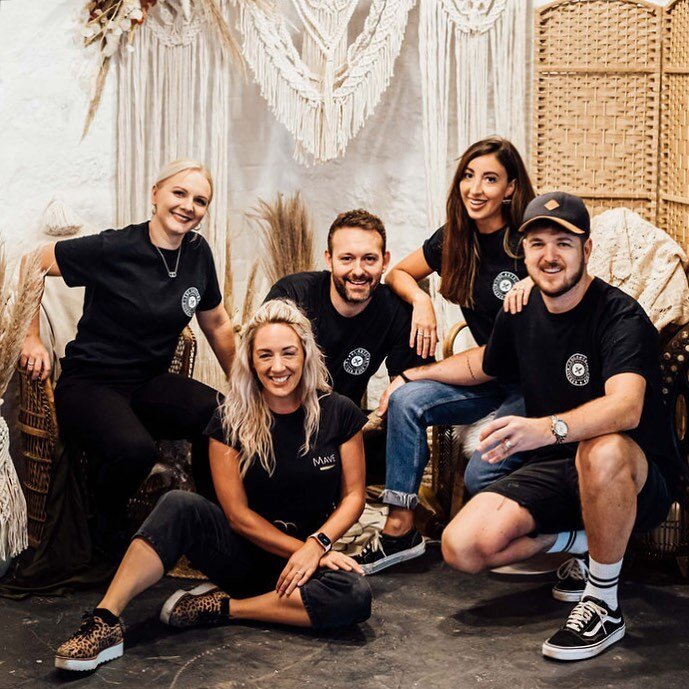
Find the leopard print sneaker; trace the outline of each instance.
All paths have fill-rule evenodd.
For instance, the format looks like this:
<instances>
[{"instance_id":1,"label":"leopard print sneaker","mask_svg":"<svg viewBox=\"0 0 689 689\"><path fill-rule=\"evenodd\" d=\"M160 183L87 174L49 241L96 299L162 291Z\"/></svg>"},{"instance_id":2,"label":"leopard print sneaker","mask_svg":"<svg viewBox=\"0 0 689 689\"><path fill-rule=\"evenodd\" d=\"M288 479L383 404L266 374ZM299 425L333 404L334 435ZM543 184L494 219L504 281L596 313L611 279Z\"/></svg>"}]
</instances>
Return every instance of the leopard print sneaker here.
<instances>
[{"instance_id":1,"label":"leopard print sneaker","mask_svg":"<svg viewBox=\"0 0 689 689\"><path fill-rule=\"evenodd\" d=\"M121 622L111 625L107 624L103 619L92 611L86 611L83 616L81 626L71 637L58 648L55 658L55 667L65 670L80 671L86 671L95 670L100 664L114 659L123 655L123 644L124 628Z\"/></svg>"},{"instance_id":2,"label":"leopard print sneaker","mask_svg":"<svg viewBox=\"0 0 689 689\"><path fill-rule=\"evenodd\" d=\"M222 624L229 622L230 596L212 583L204 583L190 590L178 590L167 599L161 611L160 618L162 622L176 628L186 628L204 625Z\"/></svg>"}]
</instances>

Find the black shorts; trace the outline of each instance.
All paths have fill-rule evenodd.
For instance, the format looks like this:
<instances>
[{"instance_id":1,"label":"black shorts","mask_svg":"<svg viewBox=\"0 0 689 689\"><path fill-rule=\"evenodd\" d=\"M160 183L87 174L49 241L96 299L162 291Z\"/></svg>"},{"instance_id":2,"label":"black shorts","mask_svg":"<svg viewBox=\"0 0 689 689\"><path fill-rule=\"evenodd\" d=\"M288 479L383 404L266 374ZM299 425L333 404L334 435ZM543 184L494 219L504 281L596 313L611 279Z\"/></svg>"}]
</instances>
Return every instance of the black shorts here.
<instances>
[{"instance_id":1,"label":"black shorts","mask_svg":"<svg viewBox=\"0 0 689 689\"><path fill-rule=\"evenodd\" d=\"M538 459L527 463L518 469L487 487L481 492L493 492L509 498L528 510L535 520L537 533L556 533L583 528L577 472L574 457L551 459ZM672 499L666 481L655 463L648 460L648 478L637 498L637 512L633 531L644 532L654 528L667 518Z\"/></svg>"}]
</instances>

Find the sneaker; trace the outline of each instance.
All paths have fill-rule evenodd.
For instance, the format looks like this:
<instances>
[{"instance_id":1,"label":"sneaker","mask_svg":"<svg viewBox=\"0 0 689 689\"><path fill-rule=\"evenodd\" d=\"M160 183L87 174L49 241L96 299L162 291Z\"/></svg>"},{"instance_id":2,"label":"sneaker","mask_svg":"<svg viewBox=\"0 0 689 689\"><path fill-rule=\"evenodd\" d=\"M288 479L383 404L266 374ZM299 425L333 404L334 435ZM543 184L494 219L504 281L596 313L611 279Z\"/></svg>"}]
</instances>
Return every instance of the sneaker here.
<instances>
[{"instance_id":1,"label":"sneaker","mask_svg":"<svg viewBox=\"0 0 689 689\"><path fill-rule=\"evenodd\" d=\"M426 547L425 540L418 531L412 529L409 533L399 537L395 537L384 534L376 535L367 542L360 554L354 557L367 575L374 574L396 564L421 556L425 551Z\"/></svg>"},{"instance_id":2,"label":"sneaker","mask_svg":"<svg viewBox=\"0 0 689 689\"><path fill-rule=\"evenodd\" d=\"M80 671L86 671L95 670L99 664L115 659L123 655L123 644L124 628L121 622L111 625L92 611L86 611L83 616L80 628L65 642L58 648L55 658L55 667L65 670Z\"/></svg>"},{"instance_id":3,"label":"sneaker","mask_svg":"<svg viewBox=\"0 0 689 689\"><path fill-rule=\"evenodd\" d=\"M554 659L570 661L584 659L596 656L608 647L623 638L625 634L625 624L619 605L617 610L611 611L605 602L587 595L581 602L576 605L570 614L563 628L543 643L542 651L543 655Z\"/></svg>"},{"instance_id":4,"label":"sneaker","mask_svg":"<svg viewBox=\"0 0 689 689\"><path fill-rule=\"evenodd\" d=\"M189 590L180 589L170 596L164 604L160 614L161 621L170 626L182 629L196 626L221 624L229 621L230 596L214 584L207 582Z\"/></svg>"},{"instance_id":5,"label":"sneaker","mask_svg":"<svg viewBox=\"0 0 689 689\"><path fill-rule=\"evenodd\" d=\"M585 559L577 557L572 557L563 563L557 570L556 575L559 581L552 587L552 595L556 600L568 602L579 602L583 595L588 578L588 567Z\"/></svg>"}]
</instances>

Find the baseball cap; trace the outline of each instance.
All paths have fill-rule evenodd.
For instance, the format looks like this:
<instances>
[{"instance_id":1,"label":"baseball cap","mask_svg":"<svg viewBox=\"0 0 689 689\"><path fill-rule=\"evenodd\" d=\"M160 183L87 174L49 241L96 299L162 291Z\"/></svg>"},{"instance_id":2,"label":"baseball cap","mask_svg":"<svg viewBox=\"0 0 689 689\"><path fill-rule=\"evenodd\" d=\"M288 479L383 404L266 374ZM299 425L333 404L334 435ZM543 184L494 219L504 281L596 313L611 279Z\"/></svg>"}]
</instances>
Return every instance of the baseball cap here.
<instances>
[{"instance_id":1,"label":"baseball cap","mask_svg":"<svg viewBox=\"0 0 689 689\"><path fill-rule=\"evenodd\" d=\"M545 220L561 226L566 230L578 235L590 235L590 216L583 201L580 197L561 191L556 191L537 196L526 206L519 232L525 232L527 228L535 222Z\"/></svg>"}]
</instances>

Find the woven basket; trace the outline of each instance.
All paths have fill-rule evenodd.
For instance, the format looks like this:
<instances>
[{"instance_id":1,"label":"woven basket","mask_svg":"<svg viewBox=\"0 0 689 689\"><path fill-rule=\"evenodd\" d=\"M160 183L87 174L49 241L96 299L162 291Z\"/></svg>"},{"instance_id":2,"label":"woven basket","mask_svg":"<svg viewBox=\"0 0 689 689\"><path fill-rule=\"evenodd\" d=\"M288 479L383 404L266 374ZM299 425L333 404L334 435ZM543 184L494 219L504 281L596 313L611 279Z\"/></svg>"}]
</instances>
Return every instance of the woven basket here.
<instances>
[{"instance_id":1,"label":"woven basket","mask_svg":"<svg viewBox=\"0 0 689 689\"><path fill-rule=\"evenodd\" d=\"M26 475L23 486L27 503L29 545L37 548L42 539L46 518L46 506L50 483L54 448L58 435L58 430L52 384L48 381L32 381L23 370L19 370L20 392L19 428L22 441L22 450L26 467ZM187 326L180 336L169 371L190 377L193 371L196 349L196 340L191 330ZM137 494L136 512L142 514L148 514L160 495L145 493L147 497L143 505L141 496Z\"/></svg>"},{"instance_id":2,"label":"woven basket","mask_svg":"<svg viewBox=\"0 0 689 689\"><path fill-rule=\"evenodd\" d=\"M555 190L566 190L583 197L592 215L623 204L652 222L656 221L657 177L661 51L660 8L646 2L626 0L563 0L540 8L535 14L534 103L532 154L535 183L540 193Z\"/></svg>"},{"instance_id":3,"label":"woven basket","mask_svg":"<svg viewBox=\"0 0 689 689\"><path fill-rule=\"evenodd\" d=\"M660 172L658 224L676 239L684 248L689 248L689 0L676 0L664 10L662 89L660 142Z\"/></svg>"}]
</instances>

